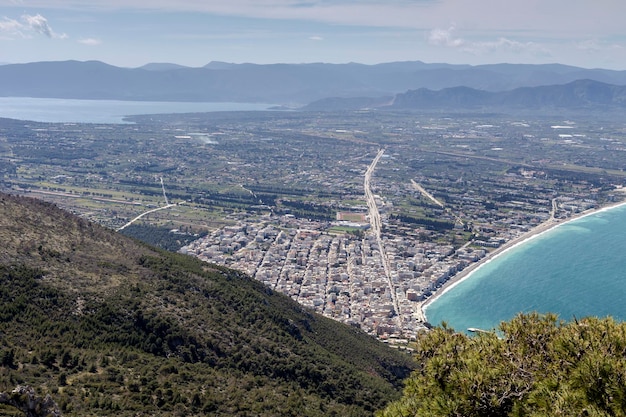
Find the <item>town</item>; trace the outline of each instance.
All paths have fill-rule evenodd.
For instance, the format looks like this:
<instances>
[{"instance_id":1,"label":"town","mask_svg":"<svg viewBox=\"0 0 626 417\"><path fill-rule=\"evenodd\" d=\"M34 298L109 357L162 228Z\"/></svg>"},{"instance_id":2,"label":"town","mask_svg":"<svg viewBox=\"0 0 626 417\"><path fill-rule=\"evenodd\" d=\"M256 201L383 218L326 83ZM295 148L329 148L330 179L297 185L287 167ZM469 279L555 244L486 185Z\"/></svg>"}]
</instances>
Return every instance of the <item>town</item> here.
<instances>
[{"instance_id":1,"label":"town","mask_svg":"<svg viewBox=\"0 0 626 417\"><path fill-rule=\"evenodd\" d=\"M486 114L451 115L365 111L338 113L277 111L137 116L122 124L52 124L6 120L0 123L0 181L5 191L46 199L81 216L133 236L166 233L182 252L239 270L326 316L351 324L381 338L407 338L427 324L421 307L448 281L504 245L545 222L557 222L585 211L624 199L626 131L621 123L578 115L530 117Z\"/></svg>"}]
</instances>

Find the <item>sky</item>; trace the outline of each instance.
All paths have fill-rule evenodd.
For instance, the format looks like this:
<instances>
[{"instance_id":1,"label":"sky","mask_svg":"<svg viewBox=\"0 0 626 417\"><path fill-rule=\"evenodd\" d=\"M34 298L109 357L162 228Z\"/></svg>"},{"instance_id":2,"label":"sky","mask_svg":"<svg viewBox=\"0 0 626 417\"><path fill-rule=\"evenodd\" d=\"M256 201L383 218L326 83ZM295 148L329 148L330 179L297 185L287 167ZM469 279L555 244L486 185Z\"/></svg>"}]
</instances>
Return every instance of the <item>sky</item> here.
<instances>
[{"instance_id":1,"label":"sky","mask_svg":"<svg viewBox=\"0 0 626 417\"><path fill-rule=\"evenodd\" d=\"M620 0L116 0L0 0L0 63L20 63L40 61L97 60L121 67L138 67L148 63L163 62L199 67L213 61L266 64L275 63L341 63L354 62L369 64L398 61L416 61L474 65L498 63L558 63L590 68L626 70L626 1Z\"/></svg>"}]
</instances>

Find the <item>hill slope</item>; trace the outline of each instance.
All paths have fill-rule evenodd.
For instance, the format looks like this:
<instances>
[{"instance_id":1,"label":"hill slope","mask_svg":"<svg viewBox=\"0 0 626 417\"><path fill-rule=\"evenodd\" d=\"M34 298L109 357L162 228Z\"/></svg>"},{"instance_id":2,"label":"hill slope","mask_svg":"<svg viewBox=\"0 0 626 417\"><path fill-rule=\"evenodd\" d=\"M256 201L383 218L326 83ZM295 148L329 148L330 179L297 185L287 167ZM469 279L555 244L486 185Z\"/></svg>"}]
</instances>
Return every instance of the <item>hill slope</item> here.
<instances>
[{"instance_id":1,"label":"hill slope","mask_svg":"<svg viewBox=\"0 0 626 417\"><path fill-rule=\"evenodd\" d=\"M114 415L118 416L153 415L368 415L396 396L401 379L409 373L413 361L358 331L306 311L296 303L237 272L205 264L191 257L162 252L80 219L40 201L0 194L0 333L0 391L9 391L18 384L32 385L43 395L50 392L67 416Z\"/></svg>"}]
</instances>

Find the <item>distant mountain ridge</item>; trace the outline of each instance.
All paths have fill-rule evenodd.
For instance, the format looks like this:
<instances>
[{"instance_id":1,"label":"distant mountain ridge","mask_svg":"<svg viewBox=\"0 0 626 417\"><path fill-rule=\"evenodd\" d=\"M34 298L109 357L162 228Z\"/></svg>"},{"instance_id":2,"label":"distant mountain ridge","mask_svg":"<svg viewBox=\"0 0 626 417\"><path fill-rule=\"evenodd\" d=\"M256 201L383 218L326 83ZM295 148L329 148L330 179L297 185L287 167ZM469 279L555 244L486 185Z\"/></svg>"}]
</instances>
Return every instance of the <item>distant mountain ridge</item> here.
<instances>
[{"instance_id":1,"label":"distant mountain ridge","mask_svg":"<svg viewBox=\"0 0 626 417\"><path fill-rule=\"evenodd\" d=\"M355 110L376 108L382 110L458 111L465 110L481 110L502 112L520 110L540 111L549 109L558 110L587 110L600 111L604 110L619 111L626 107L626 86L619 86L586 79L573 81L566 84L532 87L521 87L510 91L493 92L461 86L435 90L422 88L397 94L393 97L366 98L327 98L313 102L301 109L307 111L324 111Z\"/></svg>"},{"instance_id":2,"label":"distant mountain ridge","mask_svg":"<svg viewBox=\"0 0 626 417\"><path fill-rule=\"evenodd\" d=\"M461 86L491 92L509 91L517 88L564 84L583 79L618 85L626 85L626 71L598 69L586 69L557 64L535 65L506 64L471 66L412 61L367 65L354 63L340 64L313 63L307 64L236 64L221 62L211 62L204 67L192 68L170 63L152 63L139 68L120 68L97 61L59 61L1 65L0 70L0 96L55 98L172 101L252 102L294 105L302 105L330 97L345 98L366 98L387 97L423 88L437 90Z\"/></svg>"},{"instance_id":3,"label":"distant mountain ridge","mask_svg":"<svg viewBox=\"0 0 626 417\"><path fill-rule=\"evenodd\" d=\"M491 92L463 87L457 87L434 91L426 89L413 90L396 96L391 107L396 108L412 109L493 107L504 108L546 108L544 107L575 109L585 108L618 107L622 108L626 107L626 86L617 86L591 80L578 80L567 84L535 87L525 87L503 92Z\"/></svg>"}]
</instances>

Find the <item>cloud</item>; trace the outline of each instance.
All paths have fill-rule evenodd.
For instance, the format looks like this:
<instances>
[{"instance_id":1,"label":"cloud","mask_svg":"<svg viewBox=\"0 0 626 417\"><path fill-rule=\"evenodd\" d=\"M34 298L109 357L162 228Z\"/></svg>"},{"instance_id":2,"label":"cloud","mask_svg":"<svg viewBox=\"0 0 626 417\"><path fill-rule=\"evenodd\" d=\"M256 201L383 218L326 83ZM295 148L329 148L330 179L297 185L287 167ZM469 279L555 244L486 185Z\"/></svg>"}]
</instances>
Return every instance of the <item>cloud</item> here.
<instances>
[{"instance_id":1,"label":"cloud","mask_svg":"<svg viewBox=\"0 0 626 417\"><path fill-rule=\"evenodd\" d=\"M80 11L89 13L130 11L137 12L148 12L203 13L221 16L245 17L255 19L294 20L323 23L379 27L423 28L440 24L450 18L447 11L440 6L450 1L457 2L463 0L231 0L225 1L211 0L207 1L197 0L92 0L81 2L74 0L28 0L24 6L32 10L39 8ZM456 9L464 8L464 4L457 4Z\"/></svg>"},{"instance_id":2,"label":"cloud","mask_svg":"<svg viewBox=\"0 0 626 417\"><path fill-rule=\"evenodd\" d=\"M454 47L462 47L467 43L462 39L454 37L455 27L453 26L446 30L442 29L433 29L428 36L428 40L430 44L439 46Z\"/></svg>"},{"instance_id":3,"label":"cloud","mask_svg":"<svg viewBox=\"0 0 626 417\"><path fill-rule=\"evenodd\" d=\"M456 48L465 52L477 55L496 52L530 53L534 55L550 55L550 51L546 48L534 42L521 42L504 37L500 37L493 41L472 41L459 37L455 35L456 29L454 25L447 29L432 29L428 36L428 41L431 45L440 46L451 48Z\"/></svg>"},{"instance_id":4,"label":"cloud","mask_svg":"<svg viewBox=\"0 0 626 417\"><path fill-rule=\"evenodd\" d=\"M62 39L68 38L66 34L59 34L53 31L46 18L39 14L33 15L26 14L21 16L21 21L5 17L4 20L0 21L0 34L4 33L10 37L18 37L27 38L29 37L28 33L33 32L41 34L49 38Z\"/></svg>"},{"instance_id":5,"label":"cloud","mask_svg":"<svg viewBox=\"0 0 626 417\"><path fill-rule=\"evenodd\" d=\"M581 35L603 37L623 34L623 17L626 12L626 2L622 0L601 0L602 6L588 0L538 0L516 1L490 0L249 0L208 1L196 0L92 0L80 2L73 0L4 0L22 3L27 10L49 9L70 10L90 13L127 11L146 12L205 13L220 16L232 16L256 19L286 19L334 24L365 26L381 28L399 28L423 30L434 27L443 27L452 21L457 22L465 27L492 33L496 36L511 36L510 33L525 33L531 36L577 39Z\"/></svg>"},{"instance_id":6,"label":"cloud","mask_svg":"<svg viewBox=\"0 0 626 417\"><path fill-rule=\"evenodd\" d=\"M24 27L21 23L15 20L11 19L5 17L0 23L0 35L4 34L10 36L14 36L21 35L21 29Z\"/></svg>"},{"instance_id":7,"label":"cloud","mask_svg":"<svg viewBox=\"0 0 626 417\"><path fill-rule=\"evenodd\" d=\"M30 29L35 31L48 37L51 38L53 37L54 33L48 24L47 19L39 14L33 16L29 15L23 15L22 19Z\"/></svg>"},{"instance_id":8,"label":"cloud","mask_svg":"<svg viewBox=\"0 0 626 417\"><path fill-rule=\"evenodd\" d=\"M534 42L521 42L502 37L499 37L496 41L480 42L472 43L471 47L467 50L471 52L473 51L477 53L490 52L495 52L504 50L516 53L522 53L527 52L536 55L550 55L549 50Z\"/></svg>"},{"instance_id":9,"label":"cloud","mask_svg":"<svg viewBox=\"0 0 626 417\"><path fill-rule=\"evenodd\" d=\"M594 39L590 39L579 42L575 45L576 49L583 51L587 53L598 53L616 51L620 51L624 49L624 45L613 43L606 42Z\"/></svg>"},{"instance_id":10,"label":"cloud","mask_svg":"<svg viewBox=\"0 0 626 417\"><path fill-rule=\"evenodd\" d=\"M311 36L307 39L315 41L323 41L324 39L323 37L317 36Z\"/></svg>"},{"instance_id":11,"label":"cloud","mask_svg":"<svg viewBox=\"0 0 626 417\"><path fill-rule=\"evenodd\" d=\"M102 44L102 41L98 39L92 38L86 38L78 40L78 43L89 46L97 46Z\"/></svg>"}]
</instances>

